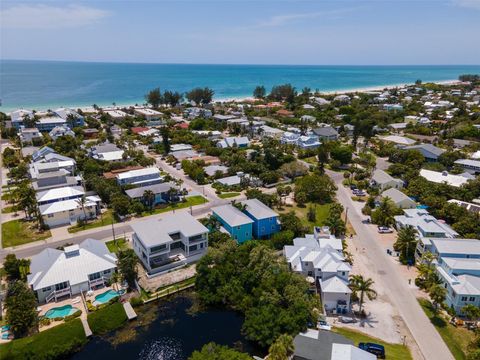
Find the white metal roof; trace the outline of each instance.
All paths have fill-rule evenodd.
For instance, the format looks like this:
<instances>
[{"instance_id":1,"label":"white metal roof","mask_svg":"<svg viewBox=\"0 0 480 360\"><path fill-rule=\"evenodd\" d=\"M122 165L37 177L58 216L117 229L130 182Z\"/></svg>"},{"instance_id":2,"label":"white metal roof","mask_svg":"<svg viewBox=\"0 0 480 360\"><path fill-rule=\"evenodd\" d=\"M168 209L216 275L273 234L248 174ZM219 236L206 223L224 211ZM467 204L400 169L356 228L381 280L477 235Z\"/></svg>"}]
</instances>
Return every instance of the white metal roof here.
<instances>
[{"instance_id":1,"label":"white metal roof","mask_svg":"<svg viewBox=\"0 0 480 360\"><path fill-rule=\"evenodd\" d=\"M148 167L146 168L128 171L121 173L117 175L117 178L121 180L130 178L134 177L152 175L156 174L160 175L160 171L158 168L154 167Z\"/></svg>"},{"instance_id":2,"label":"white metal roof","mask_svg":"<svg viewBox=\"0 0 480 360\"><path fill-rule=\"evenodd\" d=\"M85 194L85 192L82 187L68 187L56 188L47 190L37 193L36 197L38 202L43 202L70 197L74 196L79 197Z\"/></svg>"},{"instance_id":3,"label":"white metal roof","mask_svg":"<svg viewBox=\"0 0 480 360\"><path fill-rule=\"evenodd\" d=\"M116 256L108 251L107 247L103 242L92 239L87 239L79 245L79 251L78 255L69 256L63 251L51 248L44 249L43 251L32 257L30 267L31 274L27 276L28 283L33 287L33 290L39 290L43 288L50 287L63 282L69 282L70 286L88 281L88 275L110 269L116 268Z\"/></svg>"},{"instance_id":4,"label":"white metal roof","mask_svg":"<svg viewBox=\"0 0 480 360\"><path fill-rule=\"evenodd\" d=\"M449 174L446 172L440 172L422 169L420 171L420 176L424 177L427 180L436 183L447 183L447 184L455 187L459 187L464 184L468 182L468 178L458 175Z\"/></svg>"}]
</instances>

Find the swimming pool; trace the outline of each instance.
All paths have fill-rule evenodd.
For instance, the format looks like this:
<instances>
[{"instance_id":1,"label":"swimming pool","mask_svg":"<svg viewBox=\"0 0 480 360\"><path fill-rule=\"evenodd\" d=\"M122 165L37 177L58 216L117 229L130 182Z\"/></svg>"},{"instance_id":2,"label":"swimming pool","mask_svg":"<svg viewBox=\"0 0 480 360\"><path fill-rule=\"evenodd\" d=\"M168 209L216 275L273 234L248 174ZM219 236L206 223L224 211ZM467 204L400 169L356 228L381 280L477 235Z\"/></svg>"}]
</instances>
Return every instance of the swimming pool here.
<instances>
[{"instance_id":1,"label":"swimming pool","mask_svg":"<svg viewBox=\"0 0 480 360\"><path fill-rule=\"evenodd\" d=\"M45 313L45 317L50 319L59 318L63 318L73 314L80 309L76 308L71 305L64 305L66 306L52 308Z\"/></svg>"},{"instance_id":2,"label":"swimming pool","mask_svg":"<svg viewBox=\"0 0 480 360\"><path fill-rule=\"evenodd\" d=\"M107 291L96 296L95 297L94 304L98 304L97 305L106 303L110 301L110 300L119 296L121 294L120 293L114 290L111 289Z\"/></svg>"}]
</instances>

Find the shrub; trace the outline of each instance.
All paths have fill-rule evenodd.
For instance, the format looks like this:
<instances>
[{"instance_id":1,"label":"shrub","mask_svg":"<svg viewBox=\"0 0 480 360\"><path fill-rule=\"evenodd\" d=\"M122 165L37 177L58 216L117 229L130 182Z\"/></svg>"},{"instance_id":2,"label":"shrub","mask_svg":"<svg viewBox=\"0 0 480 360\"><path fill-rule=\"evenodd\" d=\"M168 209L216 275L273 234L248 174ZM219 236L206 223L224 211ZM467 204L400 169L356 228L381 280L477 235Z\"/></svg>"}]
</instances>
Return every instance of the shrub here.
<instances>
[{"instance_id":1,"label":"shrub","mask_svg":"<svg viewBox=\"0 0 480 360\"><path fill-rule=\"evenodd\" d=\"M133 307L137 307L143 305L143 300L139 297L133 297L130 299L130 303Z\"/></svg>"},{"instance_id":2,"label":"shrub","mask_svg":"<svg viewBox=\"0 0 480 360\"><path fill-rule=\"evenodd\" d=\"M94 334L104 334L111 331L116 329L122 325L127 319L127 317L122 304L118 302L112 305L102 304L98 310L88 315L88 322L90 327Z\"/></svg>"},{"instance_id":3,"label":"shrub","mask_svg":"<svg viewBox=\"0 0 480 360\"><path fill-rule=\"evenodd\" d=\"M51 324L51 319L44 317L39 320L40 327L41 326L47 326Z\"/></svg>"},{"instance_id":4,"label":"shrub","mask_svg":"<svg viewBox=\"0 0 480 360\"><path fill-rule=\"evenodd\" d=\"M66 316L64 320L65 320L65 322L71 321L72 320L78 317L82 314L82 312L79 308L78 310L73 313L73 314Z\"/></svg>"}]
</instances>

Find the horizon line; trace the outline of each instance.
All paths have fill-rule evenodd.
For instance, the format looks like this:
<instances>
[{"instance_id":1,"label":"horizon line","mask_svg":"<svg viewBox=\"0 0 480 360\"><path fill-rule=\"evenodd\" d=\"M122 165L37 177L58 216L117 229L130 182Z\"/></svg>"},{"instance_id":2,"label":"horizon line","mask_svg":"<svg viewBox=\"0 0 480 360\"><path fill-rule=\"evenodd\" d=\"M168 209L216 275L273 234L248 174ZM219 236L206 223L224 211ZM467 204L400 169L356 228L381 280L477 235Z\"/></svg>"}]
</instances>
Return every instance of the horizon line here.
<instances>
[{"instance_id":1,"label":"horizon line","mask_svg":"<svg viewBox=\"0 0 480 360\"><path fill-rule=\"evenodd\" d=\"M91 60L73 60L51 59L29 59L1 58L0 61L36 62L53 62L76 63L103 64L120 64L143 65L193 65L216 66L300 66L354 66L361 67L382 66L386 67L391 66L391 67L408 66L480 66L480 64L414 64L410 63L406 64L304 64L282 63L275 64L261 63L213 63L177 62L147 62L135 61Z\"/></svg>"}]
</instances>

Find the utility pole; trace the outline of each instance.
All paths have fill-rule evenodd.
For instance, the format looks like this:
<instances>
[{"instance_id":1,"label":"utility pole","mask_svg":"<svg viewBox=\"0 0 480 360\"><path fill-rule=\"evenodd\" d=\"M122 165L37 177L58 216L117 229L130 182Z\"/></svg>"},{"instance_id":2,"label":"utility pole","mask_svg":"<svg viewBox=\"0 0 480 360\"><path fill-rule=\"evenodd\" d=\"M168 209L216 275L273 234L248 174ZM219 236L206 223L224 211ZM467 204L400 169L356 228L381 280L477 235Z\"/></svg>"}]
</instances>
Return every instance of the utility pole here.
<instances>
[{"instance_id":1,"label":"utility pole","mask_svg":"<svg viewBox=\"0 0 480 360\"><path fill-rule=\"evenodd\" d=\"M116 240L115 237L114 225L114 221L112 217L112 224L111 222L112 228L113 239L114 241Z\"/></svg>"},{"instance_id":2,"label":"utility pole","mask_svg":"<svg viewBox=\"0 0 480 360\"><path fill-rule=\"evenodd\" d=\"M347 225L348 221L348 212L349 208L347 207L346 206L345 217L345 225Z\"/></svg>"}]
</instances>

